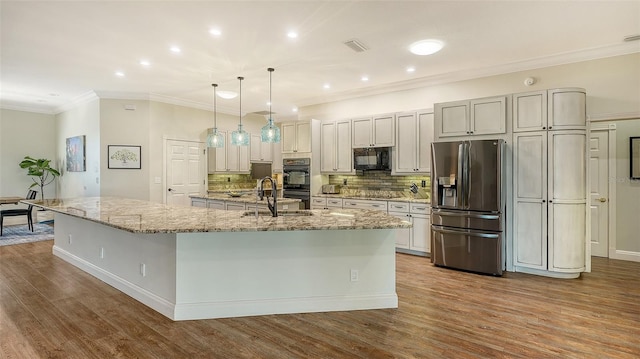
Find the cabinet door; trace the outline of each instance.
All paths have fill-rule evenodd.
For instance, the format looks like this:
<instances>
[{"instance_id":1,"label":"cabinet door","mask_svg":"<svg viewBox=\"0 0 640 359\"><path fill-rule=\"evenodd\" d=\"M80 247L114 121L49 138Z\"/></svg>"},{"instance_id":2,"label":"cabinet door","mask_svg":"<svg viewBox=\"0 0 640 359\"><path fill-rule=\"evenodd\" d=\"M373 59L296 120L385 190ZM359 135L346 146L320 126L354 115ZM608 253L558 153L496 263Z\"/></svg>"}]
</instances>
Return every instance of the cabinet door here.
<instances>
[{"instance_id":1,"label":"cabinet door","mask_svg":"<svg viewBox=\"0 0 640 359\"><path fill-rule=\"evenodd\" d=\"M410 248L411 234L412 228L400 228L395 230L395 242L397 248L408 249ZM388 214L392 216L396 217L404 221L410 221L410 217L408 217L408 213L400 212L389 212Z\"/></svg>"},{"instance_id":2,"label":"cabinet door","mask_svg":"<svg viewBox=\"0 0 640 359\"><path fill-rule=\"evenodd\" d=\"M296 124L296 152L311 152L311 122L301 122Z\"/></svg>"},{"instance_id":3,"label":"cabinet door","mask_svg":"<svg viewBox=\"0 0 640 359\"><path fill-rule=\"evenodd\" d=\"M409 249L417 251L425 252L430 253L430 216L424 215L419 215L411 214L411 218L413 226L411 229L412 231L411 240Z\"/></svg>"},{"instance_id":4,"label":"cabinet door","mask_svg":"<svg viewBox=\"0 0 640 359\"><path fill-rule=\"evenodd\" d=\"M321 124L320 143L321 151L320 156L320 160L321 164L320 169L321 172L329 172L333 173L336 169L335 163L336 159L336 152L337 148L335 138L336 126L335 122L327 122Z\"/></svg>"},{"instance_id":5,"label":"cabinet door","mask_svg":"<svg viewBox=\"0 0 640 359\"><path fill-rule=\"evenodd\" d=\"M272 166L272 172L275 173L282 173L283 168L282 151L282 147L283 141L281 137L281 141L278 143L273 144L272 149L273 147Z\"/></svg>"},{"instance_id":6,"label":"cabinet door","mask_svg":"<svg viewBox=\"0 0 640 359\"><path fill-rule=\"evenodd\" d=\"M514 265L519 266L544 270L547 269L547 176L547 132L542 130L537 132L526 132L515 134L513 143L514 159L513 167L514 175Z\"/></svg>"},{"instance_id":7,"label":"cabinet door","mask_svg":"<svg viewBox=\"0 0 640 359\"><path fill-rule=\"evenodd\" d=\"M434 137L434 114L431 112L419 112L417 116L417 132L418 136L417 143L417 170L421 173L431 173L431 147ZM397 146L401 143L397 142Z\"/></svg>"},{"instance_id":8,"label":"cabinet door","mask_svg":"<svg viewBox=\"0 0 640 359\"><path fill-rule=\"evenodd\" d=\"M250 149L249 146L239 146L238 153L238 171L241 172L246 172L246 173L250 172L250 157L249 153Z\"/></svg>"},{"instance_id":9,"label":"cabinet door","mask_svg":"<svg viewBox=\"0 0 640 359\"><path fill-rule=\"evenodd\" d=\"M419 156L417 143L418 139L418 135L416 132L416 124L417 122L415 113L403 113L397 115L396 122L396 126L397 144L394 149L394 173L415 173L417 169L417 159Z\"/></svg>"},{"instance_id":10,"label":"cabinet door","mask_svg":"<svg viewBox=\"0 0 640 359\"><path fill-rule=\"evenodd\" d=\"M192 198L191 201L191 205L194 207L198 207L205 208L207 207L206 202L207 202L206 199L198 198Z\"/></svg>"},{"instance_id":11,"label":"cabinet door","mask_svg":"<svg viewBox=\"0 0 640 359\"><path fill-rule=\"evenodd\" d=\"M239 155L241 146L232 145L229 137L229 141L225 145L227 152L227 171L232 172L238 172L240 169Z\"/></svg>"},{"instance_id":12,"label":"cabinet door","mask_svg":"<svg viewBox=\"0 0 640 359\"><path fill-rule=\"evenodd\" d=\"M259 135L251 134L250 145L250 160L253 161L262 161L261 154L261 136Z\"/></svg>"},{"instance_id":13,"label":"cabinet door","mask_svg":"<svg viewBox=\"0 0 640 359\"><path fill-rule=\"evenodd\" d=\"M207 208L223 210L225 209L225 202L220 200L207 200Z\"/></svg>"},{"instance_id":14,"label":"cabinet door","mask_svg":"<svg viewBox=\"0 0 640 359\"><path fill-rule=\"evenodd\" d=\"M458 101L446 103L435 104L435 122L436 136L439 137L466 136L468 131L469 113L469 101Z\"/></svg>"},{"instance_id":15,"label":"cabinet door","mask_svg":"<svg viewBox=\"0 0 640 359\"><path fill-rule=\"evenodd\" d=\"M326 203L326 207L329 208L343 208L343 199L339 198L327 198Z\"/></svg>"},{"instance_id":16,"label":"cabinet door","mask_svg":"<svg viewBox=\"0 0 640 359\"><path fill-rule=\"evenodd\" d=\"M296 145L297 138L296 137L296 128L295 123L285 123L281 125L281 132L282 136L281 137L282 146L281 153L293 153L297 150Z\"/></svg>"},{"instance_id":17,"label":"cabinet door","mask_svg":"<svg viewBox=\"0 0 640 359\"><path fill-rule=\"evenodd\" d=\"M226 172L228 167L227 166L227 149L230 144L230 136L227 136L227 132L221 131L220 132L225 138L225 146L220 148L215 148L215 172Z\"/></svg>"},{"instance_id":18,"label":"cabinet door","mask_svg":"<svg viewBox=\"0 0 640 359\"><path fill-rule=\"evenodd\" d=\"M549 90L548 94L549 102L548 110L549 122L549 129L558 130L565 129L586 129L586 95L583 89L570 89L565 89Z\"/></svg>"},{"instance_id":19,"label":"cabinet door","mask_svg":"<svg viewBox=\"0 0 640 359\"><path fill-rule=\"evenodd\" d=\"M351 120L342 120L336 122L336 135L335 139L336 155L335 170L339 173L349 173L353 172L353 152L351 144Z\"/></svg>"},{"instance_id":20,"label":"cabinet door","mask_svg":"<svg viewBox=\"0 0 640 359\"><path fill-rule=\"evenodd\" d=\"M261 157L261 161L272 162L273 158L273 144L271 143L266 143L260 142L260 146L261 150L260 149Z\"/></svg>"},{"instance_id":21,"label":"cabinet door","mask_svg":"<svg viewBox=\"0 0 640 359\"><path fill-rule=\"evenodd\" d=\"M537 92L532 92L516 94L513 95L513 132L535 131L546 130L547 124L547 91L535 91Z\"/></svg>"},{"instance_id":22,"label":"cabinet door","mask_svg":"<svg viewBox=\"0 0 640 359\"><path fill-rule=\"evenodd\" d=\"M506 133L506 99L505 95L500 97L487 98L471 100L470 103L470 119L469 134L477 135L492 134L502 134Z\"/></svg>"},{"instance_id":23,"label":"cabinet door","mask_svg":"<svg viewBox=\"0 0 640 359\"><path fill-rule=\"evenodd\" d=\"M372 135L373 142L371 143L376 147L390 147L394 146L395 142L395 115L391 114L387 115L376 116L372 120L372 126L373 130Z\"/></svg>"},{"instance_id":24,"label":"cabinet door","mask_svg":"<svg viewBox=\"0 0 640 359\"><path fill-rule=\"evenodd\" d=\"M229 202L225 202L225 209L228 210L245 210L245 204L241 203Z\"/></svg>"},{"instance_id":25,"label":"cabinet door","mask_svg":"<svg viewBox=\"0 0 640 359\"><path fill-rule=\"evenodd\" d=\"M371 122L372 124L371 118L364 118L360 119L356 119L352 120L352 148L359 148L372 147L373 143L371 138L372 128Z\"/></svg>"},{"instance_id":26,"label":"cabinet door","mask_svg":"<svg viewBox=\"0 0 640 359\"><path fill-rule=\"evenodd\" d=\"M312 197L311 200L311 209L322 209L326 208L326 198L324 197Z\"/></svg>"}]
</instances>

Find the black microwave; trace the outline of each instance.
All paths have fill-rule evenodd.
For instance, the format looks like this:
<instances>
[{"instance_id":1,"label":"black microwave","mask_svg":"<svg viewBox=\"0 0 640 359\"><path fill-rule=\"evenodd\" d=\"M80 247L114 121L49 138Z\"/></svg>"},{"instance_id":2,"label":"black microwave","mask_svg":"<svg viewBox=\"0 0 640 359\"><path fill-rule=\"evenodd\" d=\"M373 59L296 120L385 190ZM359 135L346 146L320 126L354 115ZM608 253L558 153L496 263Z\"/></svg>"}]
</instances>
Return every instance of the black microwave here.
<instances>
[{"instance_id":1,"label":"black microwave","mask_svg":"<svg viewBox=\"0 0 640 359\"><path fill-rule=\"evenodd\" d=\"M354 170L391 170L390 152L390 147L379 147L377 148L357 148L353 149L354 163Z\"/></svg>"}]
</instances>

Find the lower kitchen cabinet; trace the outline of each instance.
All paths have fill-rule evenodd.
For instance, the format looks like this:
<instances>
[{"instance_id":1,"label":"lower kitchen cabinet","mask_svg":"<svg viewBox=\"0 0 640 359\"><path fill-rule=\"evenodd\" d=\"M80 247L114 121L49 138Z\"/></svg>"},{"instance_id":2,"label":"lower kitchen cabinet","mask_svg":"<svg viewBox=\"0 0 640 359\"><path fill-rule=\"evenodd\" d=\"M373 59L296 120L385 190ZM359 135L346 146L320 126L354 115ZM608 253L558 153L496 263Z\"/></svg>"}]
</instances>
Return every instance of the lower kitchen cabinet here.
<instances>
[{"instance_id":1,"label":"lower kitchen cabinet","mask_svg":"<svg viewBox=\"0 0 640 359\"><path fill-rule=\"evenodd\" d=\"M207 208L224 210L225 208L225 201L219 200L214 200L208 199L207 202Z\"/></svg>"},{"instance_id":2,"label":"lower kitchen cabinet","mask_svg":"<svg viewBox=\"0 0 640 359\"><path fill-rule=\"evenodd\" d=\"M326 208L327 198L325 197L312 197L311 200L311 209L324 209Z\"/></svg>"},{"instance_id":3,"label":"lower kitchen cabinet","mask_svg":"<svg viewBox=\"0 0 640 359\"><path fill-rule=\"evenodd\" d=\"M343 199L343 208L369 209L378 210L382 211L387 212L387 201L365 200Z\"/></svg>"},{"instance_id":4,"label":"lower kitchen cabinet","mask_svg":"<svg viewBox=\"0 0 640 359\"><path fill-rule=\"evenodd\" d=\"M396 247L402 252L405 250L412 254L419 254L423 255L430 252L430 223L429 206L425 204L410 203L404 202L388 202L389 214L412 223L413 227L410 229L400 229L396 230Z\"/></svg>"},{"instance_id":5,"label":"lower kitchen cabinet","mask_svg":"<svg viewBox=\"0 0 640 359\"><path fill-rule=\"evenodd\" d=\"M207 206L207 200L202 198L192 198L191 201L193 207L197 207L206 208Z\"/></svg>"}]
</instances>

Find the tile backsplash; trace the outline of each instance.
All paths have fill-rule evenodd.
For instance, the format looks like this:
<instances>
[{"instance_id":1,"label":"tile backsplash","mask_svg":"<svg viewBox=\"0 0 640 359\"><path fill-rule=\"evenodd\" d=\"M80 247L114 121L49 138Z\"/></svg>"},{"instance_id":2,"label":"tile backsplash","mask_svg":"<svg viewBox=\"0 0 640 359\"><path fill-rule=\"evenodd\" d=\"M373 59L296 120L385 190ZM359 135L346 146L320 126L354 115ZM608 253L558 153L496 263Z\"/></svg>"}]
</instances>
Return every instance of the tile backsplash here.
<instances>
[{"instance_id":1,"label":"tile backsplash","mask_svg":"<svg viewBox=\"0 0 640 359\"><path fill-rule=\"evenodd\" d=\"M213 191L236 189L248 189L256 187L256 180L251 178L251 175L247 174L208 174L208 190Z\"/></svg>"},{"instance_id":2,"label":"tile backsplash","mask_svg":"<svg viewBox=\"0 0 640 359\"><path fill-rule=\"evenodd\" d=\"M411 196L410 187L414 182L419 188L418 196L428 198L430 194L430 176L426 175L420 176L391 176L389 172L383 171L366 171L361 175L329 175L329 184L342 185L341 193L349 193L384 197ZM424 180L425 186L421 187ZM347 184L344 184L345 179Z\"/></svg>"}]
</instances>

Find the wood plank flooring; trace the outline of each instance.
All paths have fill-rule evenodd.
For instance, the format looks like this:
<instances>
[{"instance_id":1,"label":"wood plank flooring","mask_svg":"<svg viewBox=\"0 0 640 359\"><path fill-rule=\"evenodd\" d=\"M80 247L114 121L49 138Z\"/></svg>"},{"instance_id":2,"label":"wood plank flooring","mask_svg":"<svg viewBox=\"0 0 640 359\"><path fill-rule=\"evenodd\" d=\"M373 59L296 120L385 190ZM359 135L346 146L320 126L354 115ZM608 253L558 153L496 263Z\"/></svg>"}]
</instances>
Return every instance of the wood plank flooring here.
<instances>
[{"instance_id":1,"label":"wood plank flooring","mask_svg":"<svg viewBox=\"0 0 640 359\"><path fill-rule=\"evenodd\" d=\"M432 266L427 258L397 254L397 291L400 303L398 309L268 316L196 321L174 322L52 255L52 241L0 247L0 358L326 358L640 358L640 263L593 258L593 272L572 280L553 279L510 272L501 278L471 274Z\"/></svg>"}]
</instances>

